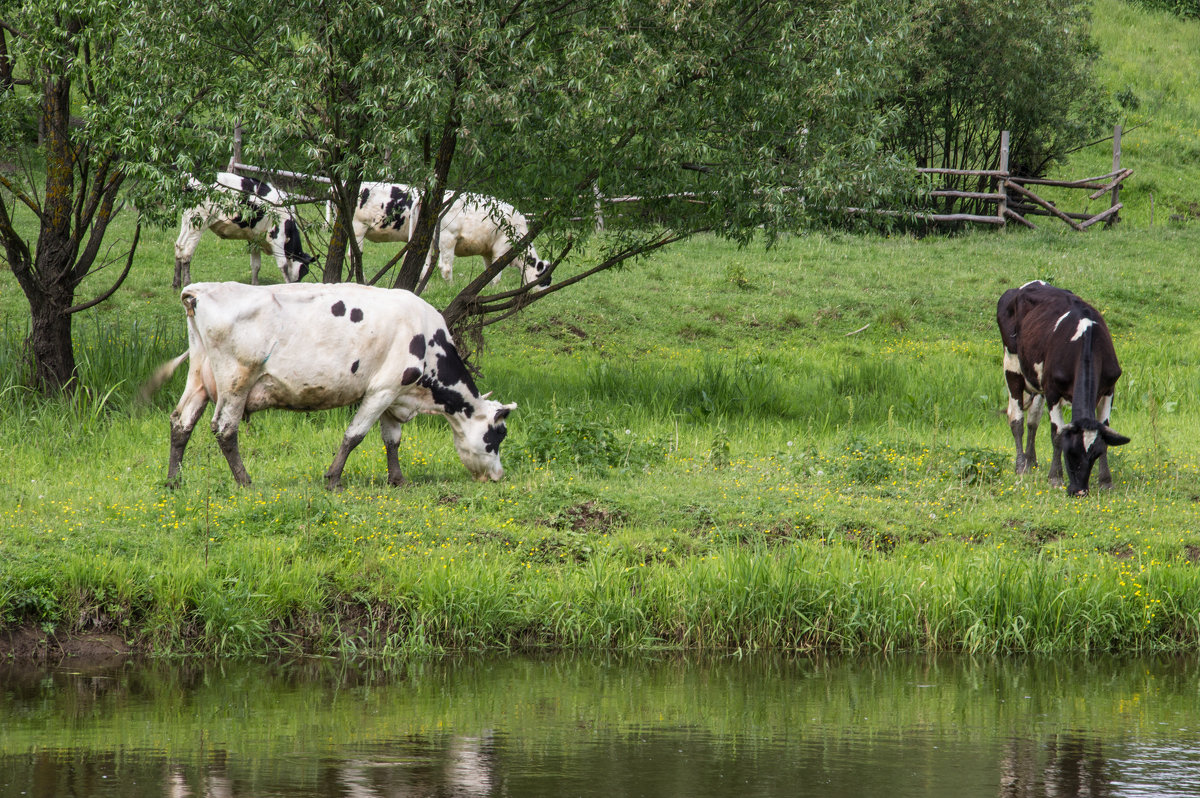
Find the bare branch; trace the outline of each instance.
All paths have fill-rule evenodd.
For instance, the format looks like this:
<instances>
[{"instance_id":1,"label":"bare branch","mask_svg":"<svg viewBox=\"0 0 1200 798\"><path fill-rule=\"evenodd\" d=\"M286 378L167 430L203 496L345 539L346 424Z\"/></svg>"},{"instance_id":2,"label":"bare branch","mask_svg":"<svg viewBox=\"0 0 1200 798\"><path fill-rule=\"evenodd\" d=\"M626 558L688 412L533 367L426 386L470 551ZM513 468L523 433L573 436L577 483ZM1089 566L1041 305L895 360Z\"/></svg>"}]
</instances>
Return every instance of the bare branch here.
<instances>
[{"instance_id":1,"label":"bare branch","mask_svg":"<svg viewBox=\"0 0 1200 798\"><path fill-rule=\"evenodd\" d=\"M65 311L64 315L74 314L88 309L97 305L111 297L122 284L130 272L140 237L141 224L139 220L135 229L135 234L131 244L125 267L115 283L104 293L90 301L71 307Z\"/></svg>"}]
</instances>

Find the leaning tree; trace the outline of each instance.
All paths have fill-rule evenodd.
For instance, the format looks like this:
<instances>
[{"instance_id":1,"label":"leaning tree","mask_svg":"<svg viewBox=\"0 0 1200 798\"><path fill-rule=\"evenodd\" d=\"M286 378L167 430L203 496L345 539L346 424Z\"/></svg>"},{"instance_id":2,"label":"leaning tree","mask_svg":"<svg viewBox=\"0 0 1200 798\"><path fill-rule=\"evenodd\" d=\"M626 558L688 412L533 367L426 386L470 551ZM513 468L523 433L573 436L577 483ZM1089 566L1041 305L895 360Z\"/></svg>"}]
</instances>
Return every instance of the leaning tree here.
<instances>
[{"instance_id":1,"label":"leaning tree","mask_svg":"<svg viewBox=\"0 0 1200 798\"><path fill-rule=\"evenodd\" d=\"M653 0L516 0L467 4L446 0L412 4L367 0L342 13L314 0L279 0L266 15L255 0L212 0L176 31L210 50L210 59L230 59L241 64L241 91L223 108L228 118L246 121L251 151L275 168L322 175L331 182L338 212L324 278L359 276L354 249L349 270L340 261L360 180L382 179L421 187L425 199L417 229L391 284L416 290L441 211L460 192L478 192L510 201L533 222L521 247L538 238L540 249L555 252L555 285L542 294L523 288L487 294L488 285L517 251L468 282L443 310L454 326L489 324L574 284L702 231L740 240L827 221L849 209L887 205L904 180L896 162L879 145L894 116L882 107L897 49L905 46L903 21L885 5L859 0L822 0L812 3L729 0L664 3ZM601 207L605 234L597 237L597 195L638 197L640 201ZM210 153L229 148L228 133L213 132L203 145Z\"/></svg>"},{"instance_id":2,"label":"leaning tree","mask_svg":"<svg viewBox=\"0 0 1200 798\"><path fill-rule=\"evenodd\" d=\"M5 260L29 302L31 322L28 340L33 385L44 395L73 390L76 366L71 334L73 315L106 300L121 284L132 265L141 227L139 223L127 240L113 241L114 221L147 163L171 161L161 143L176 135L179 123L213 87L179 82L179 71L193 54L184 43L154 42L142 28L142 13L134 6L103 0L16 2L0 0L0 26L8 37L5 53L9 87L0 94L4 154L11 168L0 171L0 242ZM151 178L163 175L162 169L148 171Z\"/></svg>"}]
</instances>

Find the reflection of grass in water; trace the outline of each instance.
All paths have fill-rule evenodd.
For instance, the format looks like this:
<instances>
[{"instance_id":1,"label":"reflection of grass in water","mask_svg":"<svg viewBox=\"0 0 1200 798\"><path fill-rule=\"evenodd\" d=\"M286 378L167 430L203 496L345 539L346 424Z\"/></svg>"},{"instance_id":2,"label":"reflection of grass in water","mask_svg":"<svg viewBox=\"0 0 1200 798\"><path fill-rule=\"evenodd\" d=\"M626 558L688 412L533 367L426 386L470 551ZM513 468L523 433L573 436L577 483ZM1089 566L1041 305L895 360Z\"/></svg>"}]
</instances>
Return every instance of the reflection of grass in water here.
<instances>
[{"instance_id":1,"label":"reflection of grass in water","mask_svg":"<svg viewBox=\"0 0 1200 798\"><path fill-rule=\"evenodd\" d=\"M456 658L400 664L388 669L315 659L285 664L229 662L203 667L183 659L86 673L5 670L3 679L10 696L0 751L12 784L17 765L33 752L70 752L76 758L102 754L130 764L145 756L196 766L211 764L217 751L230 776L246 777L284 756L294 773L318 774L318 765L384 741L424 740L436 751L449 742L448 735L473 735L490 728L503 737L512 755L559 750L568 756L601 737L634 729L665 731L685 728L691 737L753 746L806 728L826 738L890 741L898 730L921 731L946 741L1027 739L1084 729L1099 739L1167 738L1193 715L1195 697L1189 662L1171 659L930 657L791 657L759 656L640 660L620 657Z\"/></svg>"}]
</instances>

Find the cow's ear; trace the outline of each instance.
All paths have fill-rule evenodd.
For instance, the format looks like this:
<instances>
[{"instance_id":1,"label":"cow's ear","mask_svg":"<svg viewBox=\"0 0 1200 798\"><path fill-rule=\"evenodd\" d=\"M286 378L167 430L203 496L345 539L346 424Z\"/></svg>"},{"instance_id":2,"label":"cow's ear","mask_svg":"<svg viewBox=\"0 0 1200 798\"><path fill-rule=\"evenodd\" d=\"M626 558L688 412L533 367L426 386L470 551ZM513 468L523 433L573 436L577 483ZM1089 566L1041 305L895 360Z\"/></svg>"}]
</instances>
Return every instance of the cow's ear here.
<instances>
[{"instance_id":1,"label":"cow's ear","mask_svg":"<svg viewBox=\"0 0 1200 798\"><path fill-rule=\"evenodd\" d=\"M1075 422L1069 423L1060 430L1060 435L1074 433L1079 432L1080 428Z\"/></svg>"},{"instance_id":2,"label":"cow's ear","mask_svg":"<svg viewBox=\"0 0 1200 798\"><path fill-rule=\"evenodd\" d=\"M493 419L493 423L497 423L505 419L511 412L511 411L517 407L517 403L516 402L504 405L497 409Z\"/></svg>"},{"instance_id":3,"label":"cow's ear","mask_svg":"<svg viewBox=\"0 0 1200 798\"><path fill-rule=\"evenodd\" d=\"M1108 445L1117 446L1123 445L1129 443L1131 439L1116 432L1106 425L1101 427L1101 436Z\"/></svg>"}]
</instances>

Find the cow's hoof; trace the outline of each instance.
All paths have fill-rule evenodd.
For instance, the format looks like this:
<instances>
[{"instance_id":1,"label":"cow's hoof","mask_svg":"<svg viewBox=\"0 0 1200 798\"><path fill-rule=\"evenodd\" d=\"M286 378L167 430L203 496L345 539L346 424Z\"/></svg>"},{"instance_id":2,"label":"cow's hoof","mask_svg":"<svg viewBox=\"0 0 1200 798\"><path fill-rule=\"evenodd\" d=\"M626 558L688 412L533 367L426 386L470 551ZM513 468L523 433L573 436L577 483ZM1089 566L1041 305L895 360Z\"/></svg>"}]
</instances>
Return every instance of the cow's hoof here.
<instances>
[{"instance_id":1,"label":"cow's hoof","mask_svg":"<svg viewBox=\"0 0 1200 798\"><path fill-rule=\"evenodd\" d=\"M1057 488L1062 488L1064 484L1063 480L1059 477L1055 476L1051 476L1048 481L1051 486Z\"/></svg>"},{"instance_id":2,"label":"cow's hoof","mask_svg":"<svg viewBox=\"0 0 1200 798\"><path fill-rule=\"evenodd\" d=\"M401 475L395 477L389 476L388 481L388 485L395 487L403 487L408 485L409 483L407 479Z\"/></svg>"}]
</instances>

